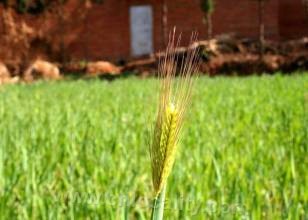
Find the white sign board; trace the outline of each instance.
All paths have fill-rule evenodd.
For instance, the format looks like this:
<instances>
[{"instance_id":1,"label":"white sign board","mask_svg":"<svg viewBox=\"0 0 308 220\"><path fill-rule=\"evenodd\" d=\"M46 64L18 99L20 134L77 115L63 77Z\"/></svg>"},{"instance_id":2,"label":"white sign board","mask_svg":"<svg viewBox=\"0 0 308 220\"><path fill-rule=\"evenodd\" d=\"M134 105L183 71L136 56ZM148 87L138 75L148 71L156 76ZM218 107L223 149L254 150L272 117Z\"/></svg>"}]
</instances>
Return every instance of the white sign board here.
<instances>
[{"instance_id":1,"label":"white sign board","mask_svg":"<svg viewBox=\"0 0 308 220\"><path fill-rule=\"evenodd\" d=\"M152 53L153 51L153 38L152 34L153 30L152 26L153 22L152 13L152 7L147 5L143 5L141 6L134 6L130 7L130 23L131 43L131 47L132 55L134 56L138 56Z\"/></svg>"}]
</instances>

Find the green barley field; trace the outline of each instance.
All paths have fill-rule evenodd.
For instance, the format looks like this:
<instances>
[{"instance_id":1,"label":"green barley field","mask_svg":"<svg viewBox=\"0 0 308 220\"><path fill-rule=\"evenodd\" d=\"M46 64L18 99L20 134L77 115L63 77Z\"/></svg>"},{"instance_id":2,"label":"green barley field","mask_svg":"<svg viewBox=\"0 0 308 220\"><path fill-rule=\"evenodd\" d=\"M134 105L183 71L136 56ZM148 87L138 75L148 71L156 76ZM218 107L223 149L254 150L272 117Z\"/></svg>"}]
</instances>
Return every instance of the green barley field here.
<instances>
[{"instance_id":1,"label":"green barley field","mask_svg":"<svg viewBox=\"0 0 308 220\"><path fill-rule=\"evenodd\" d=\"M150 129L155 117L157 90L157 80L130 77L109 82L97 79L91 80L70 80L55 82L39 82L29 85L6 85L0 87L0 219L149 219L153 194L148 146ZM291 76L280 75L239 78L214 78L200 77L195 85L193 101L183 128L182 137L173 171L168 182L167 200L164 219L308 219L308 148L307 134L308 130L308 73L298 73Z\"/></svg>"}]
</instances>

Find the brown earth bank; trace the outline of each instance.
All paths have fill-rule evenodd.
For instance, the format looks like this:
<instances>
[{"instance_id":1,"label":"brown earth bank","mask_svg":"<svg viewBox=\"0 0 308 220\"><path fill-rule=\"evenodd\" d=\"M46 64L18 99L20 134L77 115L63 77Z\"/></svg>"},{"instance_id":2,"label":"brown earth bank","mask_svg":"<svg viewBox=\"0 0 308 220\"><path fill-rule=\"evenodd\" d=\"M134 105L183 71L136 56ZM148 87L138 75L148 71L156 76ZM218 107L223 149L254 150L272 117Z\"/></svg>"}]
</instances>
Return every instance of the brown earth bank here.
<instances>
[{"instance_id":1,"label":"brown earth bank","mask_svg":"<svg viewBox=\"0 0 308 220\"><path fill-rule=\"evenodd\" d=\"M261 53L259 42L251 39L241 39L231 35L224 35L208 41L200 41L195 43L188 48L180 48L176 51L178 56L184 58L187 52L192 48L197 48L200 57L202 61L200 67L200 72L211 76L220 75L246 75L263 73L267 73L271 74L276 72L289 73L299 70L308 70L308 38L306 37L295 40L283 42L266 41L263 46L263 52ZM158 53L150 57L129 62L123 67L122 71L131 71L142 76L151 75L157 68L159 60L163 55Z\"/></svg>"},{"instance_id":2,"label":"brown earth bank","mask_svg":"<svg viewBox=\"0 0 308 220\"><path fill-rule=\"evenodd\" d=\"M271 74L276 72L289 73L300 70L308 70L308 38L303 38L295 40L283 42L278 42L268 41L263 44L263 53L261 53L259 42L249 39L239 39L230 35L225 35L213 40L197 42L187 48L180 47L176 51L176 55L181 59L185 59L187 53L192 49L196 49L201 60L200 71L203 74L212 76L219 75L245 75L266 73ZM88 76L103 76L108 75L117 76L121 76L125 73L129 73L144 77L155 75L160 59L164 58L164 52L149 55L149 56L129 61L119 66L106 62L72 62L68 63L62 67L62 72L72 74L77 73Z\"/></svg>"},{"instance_id":3,"label":"brown earth bank","mask_svg":"<svg viewBox=\"0 0 308 220\"><path fill-rule=\"evenodd\" d=\"M184 59L191 49L196 49L201 60L200 71L201 73L212 76L219 75L241 75L241 76L253 74L267 73L271 74L276 72L291 73L298 70L308 70L308 39L307 37L285 42L280 42L266 41L263 46L263 53L261 53L259 42L251 39L242 39L232 35L224 35L214 39L205 41L198 41L186 48L180 46L175 52L179 59ZM0 61L0 84L22 81L29 82L39 79L45 79L50 80L59 79L66 75L74 75L84 77L98 77L115 78L125 76L129 73L144 77L155 75L159 61L164 57L164 52L153 54L149 56L132 60L121 65L117 65L106 61L90 61L92 62L82 61L77 62L70 61L61 63L47 61L53 59L47 57L43 59L37 58L30 61L25 65L24 63L10 59L6 60L4 59Z\"/></svg>"}]
</instances>

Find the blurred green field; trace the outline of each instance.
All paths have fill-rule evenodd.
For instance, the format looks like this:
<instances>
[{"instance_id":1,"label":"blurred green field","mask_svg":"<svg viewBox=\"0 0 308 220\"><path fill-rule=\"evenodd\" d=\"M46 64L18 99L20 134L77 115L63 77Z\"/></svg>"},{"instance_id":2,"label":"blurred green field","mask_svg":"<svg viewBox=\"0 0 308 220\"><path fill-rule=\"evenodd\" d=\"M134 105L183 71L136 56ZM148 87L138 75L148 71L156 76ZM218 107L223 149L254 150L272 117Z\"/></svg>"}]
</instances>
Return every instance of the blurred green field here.
<instances>
[{"instance_id":1,"label":"blurred green field","mask_svg":"<svg viewBox=\"0 0 308 220\"><path fill-rule=\"evenodd\" d=\"M148 132L155 115L157 87L157 81L153 79L140 80L134 77L110 82L97 80L82 81L40 82L30 85L7 85L0 88L0 219L126 219L148 219L151 210L150 203L152 196L151 173L147 142ZM182 135L182 139L174 168L169 180L165 213L166 219L307 219L308 208L307 141L308 73L289 76L270 76L239 78L199 78L195 87L195 94Z\"/></svg>"}]
</instances>

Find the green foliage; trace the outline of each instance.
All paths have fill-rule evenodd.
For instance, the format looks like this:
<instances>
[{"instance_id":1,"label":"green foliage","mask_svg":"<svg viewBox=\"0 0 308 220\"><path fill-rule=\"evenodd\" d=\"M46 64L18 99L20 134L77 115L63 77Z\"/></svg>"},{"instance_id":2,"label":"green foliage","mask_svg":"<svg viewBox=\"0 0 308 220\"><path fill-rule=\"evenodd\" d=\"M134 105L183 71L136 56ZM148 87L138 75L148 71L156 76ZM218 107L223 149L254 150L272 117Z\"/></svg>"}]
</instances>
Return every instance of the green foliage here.
<instances>
[{"instance_id":1,"label":"green foliage","mask_svg":"<svg viewBox=\"0 0 308 220\"><path fill-rule=\"evenodd\" d=\"M8 85L0 87L0 219L121 219L124 215L131 219L149 219L153 195L147 138L147 125L154 122L157 89L158 83L153 79L142 80L134 78L129 78L110 82L96 80L80 81L40 82L30 85ZM304 219L307 212L307 115L307 98L305 85L308 81L308 74L289 76L270 76L239 78L212 78L200 77L194 89L195 95L187 118L189 123L184 124L181 142L174 169L168 180L167 200L165 206L165 219Z\"/></svg>"},{"instance_id":2,"label":"green foliage","mask_svg":"<svg viewBox=\"0 0 308 220\"><path fill-rule=\"evenodd\" d=\"M27 9L27 0L17 0L17 7L19 12L25 12Z\"/></svg>"},{"instance_id":3,"label":"green foliage","mask_svg":"<svg viewBox=\"0 0 308 220\"><path fill-rule=\"evenodd\" d=\"M93 0L91 1L98 4L101 4L105 1L103 0Z\"/></svg>"},{"instance_id":4,"label":"green foliage","mask_svg":"<svg viewBox=\"0 0 308 220\"><path fill-rule=\"evenodd\" d=\"M206 14L212 14L214 10L214 0L200 0L201 2L201 7L202 11Z\"/></svg>"},{"instance_id":5,"label":"green foliage","mask_svg":"<svg viewBox=\"0 0 308 220\"><path fill-rule=\"evenodd\" d=\"M15 8L16 11L20 13L40 14L50 7L54 7L58 4L66 4L68 0L15 0L9 1L11 0L5 0L1 2L7 7L10 7ZM105 0L89 0L93 3L98 4L102 4ZM78 0L82 2L88 1L86 0Z\"/></svg>"},{"instance_id":6,"label":"green foliage","mask_svg":"<svg viewBox=\"0 0 308 220\"><path fill-rule=\"evenodd\" d=\"M47 7L50 5L51 1L45 0L5 0L1 2L7 7L11 7L14 8L17 12L21 13L25 13L38 14L44 11L46 7Z\"/></svg>"}]
</instances>

